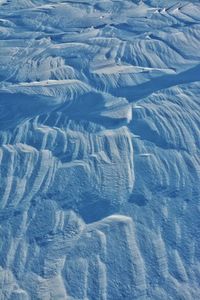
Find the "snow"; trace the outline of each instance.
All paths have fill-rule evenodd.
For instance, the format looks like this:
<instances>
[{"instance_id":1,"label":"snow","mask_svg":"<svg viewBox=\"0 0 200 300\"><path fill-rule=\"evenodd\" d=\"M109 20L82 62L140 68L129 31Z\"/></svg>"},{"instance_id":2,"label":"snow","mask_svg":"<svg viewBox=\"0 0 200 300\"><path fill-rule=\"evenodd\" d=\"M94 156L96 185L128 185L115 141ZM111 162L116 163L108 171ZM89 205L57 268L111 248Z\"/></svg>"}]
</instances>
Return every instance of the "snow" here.
<instances>
[{"instance_id":1,"label":"snow","mask_svg":"<svg viewBox=\"0 0 200 300\"><path fill-rule=\"evenodd\" d=\"M200 1L150 0L133 1L63 0L0 0L0 299L19 300L49 300L54 299L85 300L182 299L200 299L200 237L199 233L200 191L200 51Z\"/></svg>"}]
</instances>

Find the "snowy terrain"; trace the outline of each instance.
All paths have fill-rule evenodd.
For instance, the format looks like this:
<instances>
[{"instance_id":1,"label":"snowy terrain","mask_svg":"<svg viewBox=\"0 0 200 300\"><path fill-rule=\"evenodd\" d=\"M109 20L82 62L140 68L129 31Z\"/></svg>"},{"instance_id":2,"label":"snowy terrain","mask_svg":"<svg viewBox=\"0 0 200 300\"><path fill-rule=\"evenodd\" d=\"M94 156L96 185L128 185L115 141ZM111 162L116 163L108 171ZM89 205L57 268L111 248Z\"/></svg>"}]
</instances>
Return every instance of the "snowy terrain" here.
<instances>
[{"instance_id":1,"label":"snowy terrain","mask_svg":"<svg viewBox=\"0 0 200 300\"><path fill-rule=\"evenodd\" d=\"M0 0L0 300L159 300L200 300L200 5L200 1L152 0L67 0Z\"/></svg>"}]
</instances>

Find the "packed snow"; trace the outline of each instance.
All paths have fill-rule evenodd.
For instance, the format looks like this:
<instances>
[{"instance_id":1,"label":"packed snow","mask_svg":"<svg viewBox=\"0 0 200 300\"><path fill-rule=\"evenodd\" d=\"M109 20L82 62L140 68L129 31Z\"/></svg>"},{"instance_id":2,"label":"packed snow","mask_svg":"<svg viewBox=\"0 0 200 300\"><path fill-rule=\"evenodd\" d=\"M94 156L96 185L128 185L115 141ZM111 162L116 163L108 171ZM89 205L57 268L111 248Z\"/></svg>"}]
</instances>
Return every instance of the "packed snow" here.
<instances>
[{"instance_id":1,"label":"packed snow","mask_svg":"<svg viewBox=\"0 0 200 300\"><path fill-rule=\"evenodd\" d=\"M83 0L0 0L0 300L170 300L200 300L200 86L200 1L152 0Z\"/></svg>"}]
</instances>

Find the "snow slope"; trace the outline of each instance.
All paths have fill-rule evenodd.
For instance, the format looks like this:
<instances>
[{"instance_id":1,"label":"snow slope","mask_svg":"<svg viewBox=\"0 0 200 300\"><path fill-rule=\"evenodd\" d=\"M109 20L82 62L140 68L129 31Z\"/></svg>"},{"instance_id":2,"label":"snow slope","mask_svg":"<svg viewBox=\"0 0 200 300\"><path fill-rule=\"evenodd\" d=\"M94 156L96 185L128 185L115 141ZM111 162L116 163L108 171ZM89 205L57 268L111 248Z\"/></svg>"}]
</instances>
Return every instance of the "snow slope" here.
<instances>
[{"instance_id":1,"label":"snow slope","mask_svg":"<svg viewBox=\"0 0 200 300\"><path fill-rule=\"evenodd\" d=\"M200 1L152 0L141 1L91 0L0 0L0 300L25 300L123 300L145 299L160 300L195 300L200 299L200 98Z\"/></svg>"}]
</instances>

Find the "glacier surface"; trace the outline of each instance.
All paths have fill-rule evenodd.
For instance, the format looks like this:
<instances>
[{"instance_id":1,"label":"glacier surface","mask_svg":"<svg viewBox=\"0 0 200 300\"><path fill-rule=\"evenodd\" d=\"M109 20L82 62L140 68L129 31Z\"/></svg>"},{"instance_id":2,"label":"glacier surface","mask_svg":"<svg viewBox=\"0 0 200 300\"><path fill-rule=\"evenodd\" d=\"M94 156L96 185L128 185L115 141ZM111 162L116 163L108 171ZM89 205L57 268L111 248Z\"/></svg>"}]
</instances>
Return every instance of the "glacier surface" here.
<instances>
[{"instance_id":1,"label":"glacier surface","mask_svg":"<svg viewBox=\"0 0 200 300\"><path fill-rule=\"evenodd\" d=\"M69 300L196 300L200 299L200 52L200 1L152 0L135 1L99 0L0 0L0 300Z\"/></svg>"}]
</instances>

